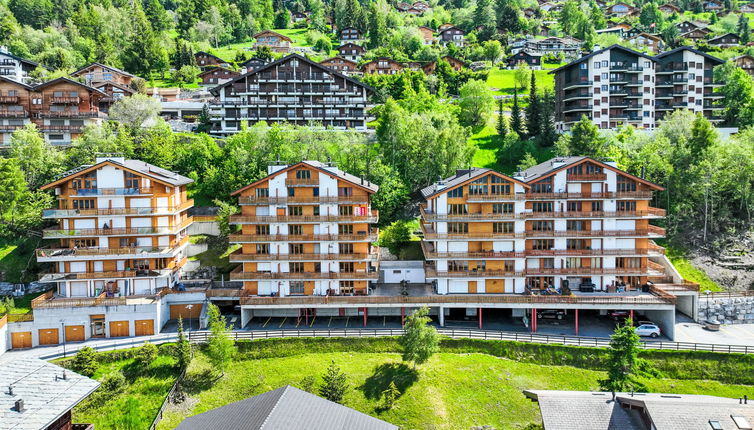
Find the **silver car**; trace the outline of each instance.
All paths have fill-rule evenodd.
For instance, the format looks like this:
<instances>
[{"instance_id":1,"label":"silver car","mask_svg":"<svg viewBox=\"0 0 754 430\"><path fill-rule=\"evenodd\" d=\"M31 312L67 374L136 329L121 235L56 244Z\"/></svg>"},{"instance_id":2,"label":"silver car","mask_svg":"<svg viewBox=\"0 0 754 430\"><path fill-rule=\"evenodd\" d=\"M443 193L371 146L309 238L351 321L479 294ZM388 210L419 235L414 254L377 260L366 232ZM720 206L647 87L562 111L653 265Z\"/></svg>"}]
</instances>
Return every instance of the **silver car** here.
<instances>
[{"instance_id":1,"label":"silver car","mask_svg":"<svg viewBox=\"0 0 754 430\"><path fill-rule=\"evenodd\" d=\"M648 336L653 338L657 338L661 335L661 331L659 327L653 324L642 324L636 328L636 333L640 336Z\"/></svg>"}]
</instances>

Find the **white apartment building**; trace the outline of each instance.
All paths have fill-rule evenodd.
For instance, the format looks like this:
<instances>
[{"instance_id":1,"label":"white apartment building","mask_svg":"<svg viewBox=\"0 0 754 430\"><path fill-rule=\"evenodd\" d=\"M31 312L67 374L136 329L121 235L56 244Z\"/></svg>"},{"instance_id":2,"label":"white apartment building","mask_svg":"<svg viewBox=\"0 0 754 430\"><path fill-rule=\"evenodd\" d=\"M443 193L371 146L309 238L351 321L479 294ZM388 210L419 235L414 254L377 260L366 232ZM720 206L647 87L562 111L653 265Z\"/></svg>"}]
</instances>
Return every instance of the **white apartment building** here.
<instances>
[{"instance_id":1,"label":"white apartment building","mask_svg":"<svg viewBox=\"0 0 754 430\"><path fill-rule=\"evenodd\" d=\"M29 74L31 72L41 65L37 63L14 55L9 52L6 46L0 46L0 76L13 80L20 83L31 84Z\"/></svg>"}]
</instances>

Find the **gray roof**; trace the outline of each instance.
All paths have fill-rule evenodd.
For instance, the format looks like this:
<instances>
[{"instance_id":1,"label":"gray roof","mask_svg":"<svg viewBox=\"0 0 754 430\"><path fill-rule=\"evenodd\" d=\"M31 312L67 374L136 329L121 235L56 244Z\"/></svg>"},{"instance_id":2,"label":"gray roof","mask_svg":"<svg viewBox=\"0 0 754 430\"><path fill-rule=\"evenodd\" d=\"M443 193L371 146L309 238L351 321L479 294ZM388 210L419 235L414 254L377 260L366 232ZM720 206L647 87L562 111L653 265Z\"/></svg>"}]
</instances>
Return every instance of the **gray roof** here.
<instances>
[{"instance_id":1,"label":"gray roof","mask_svg":"<svg viewBox=\"0 0 754 430\"><path fill-rule=\"evenodd\" d=\"M188 184L193 182L193 180L189 178L162 168L150 164L139 160L124 160L123 164L113 160L116 164L121 164L125 167L134 170L158 180L176 186Z\"/></svg>"},{"instance_id":2,"label":"gray roof","mask_svg":"<svg viewBox=\"0 0 754 430\"><path fill-rule=\"evenodd\" d=\"M469 169L458 169L454 175L432 184L422 189L421 193L424 198L427 199L439 193L444 190L449 189L470 179L478 177L493 171L493 169L473 167Z\"/></svg>"},{"instance_id":3,"label":"gray roof","mask_svg":"<svg viewBox=\"0 0 754 430\"><path fill-rule=\"evenodd\" d=\"M368 189L376 193L379 189L379 186L364 179L354 175L345 172L337 168L315 160L306 160L301 162L311 166L328 172L340 178Z\"/></svg>"},{"instance_id":4,"label":"gray roof","mask_svg":"<svg viewBox=\"0 0 754 430\"><path fill-rule=\"evenodd\" d=\"M536 180L564 166L573 164L589 157L581 156L570 156L568 157L556 157L517 173L513 176L523 181L528 182Z\"/></svg>"},{"instance_id":5,"label":"gray roof","mask_svg":"<svg viewBox=\"0 0 754 430\"><path fill-rule=\"evenodd\" d=\"M397 430L398 427L349 408L327 400L288 385L283 387L200 414L185 419L175 430L231 429L238 430L273 430L292 429L325 430Z\"/></svg>"},{"instance_id":6,"label":"gray roof","mask_svg":"<svg viewBox=\"0 0 754 430\"><path fill-rule=\"evenodd\" d=\"M744 405L737 399L700 395L648 393L617 393L613 403L611 393L534 390L524 392L526 396L539 403L545 429L550 430L582 429L587 430L626 429L646 429L641 417L658 430L670 430L711 429L710 421L718 421L724 430L736 430L752 427L744 425L740 427L736 424L733 417L743 419L742 423L754 424L754 403Z\"/></svg>"},{"instance_id":7,"label":"gray roof","mask_svg":"<svg viewBox=\"0 0 754 430\"><path fill-rule=\"evenodd\" d=\"M0 361L0 430L37 430L45 428L92 393L101 383L42 360L28 358L12 360L8 358ZM15 403L19 399L23 400L25 410L19 413L14 409ZM8 386L13 386L13 395L9 395ZM64 371L67 379L61 379Z\"/></svg>"}]
</instances>

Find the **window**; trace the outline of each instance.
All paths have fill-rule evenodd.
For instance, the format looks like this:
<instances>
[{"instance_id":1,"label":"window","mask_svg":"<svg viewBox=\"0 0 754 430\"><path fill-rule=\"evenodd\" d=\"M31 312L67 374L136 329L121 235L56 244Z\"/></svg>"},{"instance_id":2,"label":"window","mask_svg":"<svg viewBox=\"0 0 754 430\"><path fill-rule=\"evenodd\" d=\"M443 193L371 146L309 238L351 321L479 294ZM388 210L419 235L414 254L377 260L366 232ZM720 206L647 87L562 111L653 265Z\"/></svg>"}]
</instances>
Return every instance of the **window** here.
<instances>
[{"instance_id":1,"label":"window","mask_svg":"<svg viewBox=\"0 0 754 430\"><path fill-rule=\"evenodd\" d=\"M256 254L269 254L269 244L256 244Z\"/></svg>"},{"instance_id":2,"label":"window","mask_svg":"<svg viewBox=\"0 0 754 430\"><path fill-rule=\"evenodd\" d=\"M311 177L311 171L309 170L302 169L300 170L296 170L296 179L310 179Z\"/></svg>"},{"instance_id":3,"label":"window","mask_svg":"<svg viewBox=\"0 0 754 430\"><path fill-rule=\"evenodd\" d=\"M618 192L631 192L636 191L637 187L636 182L623 175L618 174L617 177L617 182L616 187Z\"/></svg>"},{"instance_id":4,"label":"window","mask_svg":"<svg viewBox=\"0 0 754 430\"><path fill-rule=\"evenodd\" d=\"M488 187L485 183L484 185L473 183L469 185L469 190L468 188L469 195L486 195L488 191Z\"/></svg>"},{"instance_id":5,"label":"window","mask_svg":"<svg viewBox=\"0 0 754 430\"><path fill-rule=\"evenodd\" d=\"M125 187L128 188L138 188L140 183L140 178L136 175L130 172L125 172Z\"/></svg>"},{"instance_id":6,"label":"window","mask_svg":"<svg viewBox=\"0 0 754 430\"><path fill-rule=\"evenodd\" d=\"M96 189L97 187L96 173L90 173L83 176L74 179L71 183L72 188L77 189Z\"/></svg>"},{"instance_id":7,"label":"window","mask_svg":"<svg viewBox=\"0 0 754 430\"><path fill-rule=\"evenodd\" d=\"M339 272L344 273L354 273L355 269L354 262L340 262L339 265Z\"/></svg>"},{"instance_id":8,"label":"window","mask_svg":"<svg viewBox=\"0 0 754 430\"><path fill-rule=\"evenodd\" d=\"M269 235L270 231L270 226L268 225L256 225L256 234L259 235Z\"/></svg>"},{"instance_id":9,"label":"window","mask_svg":"<svg viewBox=\"0 0 754 430\"><path fill-rule=\"evenodd\" d=\"M463 261L449 260L448 263L448 271L451 272L467 272L468 270L468 261Z\"/></svg>"},{"instance_id":10,"label":"window","mask_svg":"<svg viewBox=\"0 0 754 430\"><path fill-rule=\"evenodd\" d=\"M615 262L615 268L641 268L641 257L616 257Z\"/></svg>"},{"instance_id":11,"label":"window","mask_svg":"<svg viewBox=\"0 0 754 430\"><path fill-rule=\"evenodd\" d=\"M622 201L620 200L616 202L616 210L620 212L627 211L631 212L636 211L636 202L634 201Z\"/></svg>"},{"instance_id":12,"label":"window","mask_svg":"<svg viewBox=\"0 0 754 430\"><path fill-rule=\"evenodd\" d=\"M541 267L547 269L551 269L555 268L554 258L541 258L540 261Z\"/></svg>"},{"instance_id":13,"label":"window","mask_svg":"<svg viewBox=\"0 0 754 430\"><path fill-rule=\"evenodd\" d=\"M448 223L448 233L468 233L468 223Z\"/></svg>"},{"instance_id":14,"label":"window","mask_svg":"<svg viewBox=\"0 0 754 430\"><path fill-rule=\"evenodd\" d=\"M532 211L535 212L553 212L553 202L533 202L532 205Z\"/></svg>"},{"instance_id":15,"label":"window","mask_svg":"<svg viewBox=\"0 0 754 430\"><path fill-rule=\"evenodd\" d=\"M97 242L96 239L77 239L73 241L73 246L78 248L95 247L97 246Z\"/></svg>"},{"instance_id":16,"label":"window","mask_svg":"<svg viewBox=\"0 0 754 430\"><path fill-rule=\"evenodd\" d=\"M339 253L342 254L353 254L354 252L353 244L351 243L339 243Z\"/></svg>"},{"instance_id":17,"label":"window","mask_svg":"<svg viewBox=\"0 0 754 430\"><path fill-rule=\"evenodd\" d=\"M494 203L496 204L492 204L492 212L493 214L497 214L512 213L513 211L513 204L511 203Z\"/></svg>"},{"instance_id":18,"label":"window","mask_svg":"<svg viewBox=\"0 0 754 430\"><path fill-rule=\"evenodd\" d=\"M289 294L292 295L303 295L305 290L304 289L304 281L290 281L289 284Z\"/></svg>"},{"instance_id":19,"label":"window","mask_svg":"<svg viewBox=\"0 0 754 430\"><path fill-rule=\"evenodd\" d=\"M508 182L504 184L493 184L491 187L491 194L496 195L507 195L511 194L511 186Z\"/></svg>"},{"instance_id":20,"label":"window","mask_svg":"<svg viewBox=\"0 0 754 430\"><path fill-rule=\"evenodd\" d=\"M582 267L581 262L581 258L570 257L565 259L565 267L568 268L578 268Z\"/></svg>"},{"instance_id":21,"label":"window","mask_svg":"<svg viewBox=\"0 0 754 430\"><path fill-rule=\"evenodd\" d=\"M291 187L290 187L288 188L287 189L287 196L290 197L295 197L295 188Z\"/></svg>"},{"instance_id":22,"label":"window","mask_svg":"<svg viewBox=\"0 0 754 430\"><path fill-rule=\"evenodd\" d=\"M345 196L352 196L353 194L353 188L351 187L338 187L338 196L344 197Z\"/></svg>"},{"instance_id":23,"label":"window","mask_svg":"<svg viewBox=\"0 0 754 430\"><path fill-rule=\"evenodd\" d=\"M257 188L255 191L256 197L269 197L269 189L267 188Z\"/></svg>"},{"instance_id":24,"label":"window","mask_svg":"<svg viewBox=\"0 0 754 430\"><path fill-rule=\"evenodd\" d=\"M582 202L580 201L568 201L567 204L567 211L570 212L578 212L582 211Z\"/></svg>"},{"instance_id":25,"label":"window","mask_svg":"<svg viewBox=\"0 0 754 430\"><path fill-rule=\"evenodd\" d=\"M339 215L342 216L353 216L353 206L352 206L343 205L339 206Z\"/></svg>"},{"instance_id":26,"label":"window","mask_svg":"<svg viewBox=\"0 0 754 430\"><path fill-rule=\"evenodd\" d=\"M532 184L531 189L531 193L551 193L553 188L552 183L552 177L548 177Z\"/></svg>"},{"instance_id":27,"label":"window","mask_svg":"<svg viewBox=\"0 0 754 430\"><path fill-rule=\"evenodd\" d=\"M353 224L341 224L343 225L338 225L338 234L341 235L352 235L353 233Z\"/></svg>"},{"instance_id":28,"label":"window","mask_svg":"<svg viewBox=\"0 0 754 430\"><path fill-rule=\"evenodd\" d=\"M592 201L591 204L591 210L594 211L601 211L603 210L602 201Z\"/></svg>"},{"instance_id":29,"label":"window","mask_svg":"<svg viewBox=\"0 0 754 430\"><path fill-rule=\"evenodd\" d=\"M83 199L81 200L73 200L73 209L94 209L95 207L95 203L94 199Z\"/></svg>"},{"instance_id":30,"label":"window","mask_svg":"<svg viewBox=\"0 0 754 430\"><path fill-rule=\"evenodd\" d=\"M514 272L515 270L515 262L512 260L505 260L503 261L504 269L502 269L506 272Z\"/></svg>"},{"instance_id":31,"label":"window","mask_svg":"<svg viewBox=\"0 0 754 430\"><path fill-rule=\"evenodd\" d=\"M512 222L497 222L492 224L493 228L493 233L513 233L514 231L514 223Z\"/></svg>"},{"instance_id":32,"label":"window","mask_svg":"<svg viewBox=\"0 0 754 430\"><path fill-rule=\"evenodd\" d=\"M340 292L342 294L352 294L354 289L354 281L341 281L339 282Z\"/></svg>"},{"instance_id":33,"label":"window","mask_svg":"<svg viewBox=\"0 0 754 430\"><path fill-rule=\"evenodd\" d=\"M289 254L304 254L304 245L299 243L294 243L296 244L289 244Z\"/></svg>"},{"instance_id":34,"label":"window","mask_svg":"<svg viewBox=\"0 0 754 430\"><path fill-rule=\"evenodd\" d=\"M288 234L291 235L303 235L303 225L289 225L288 228Z\"/></svg>"},{"instance_id":35,"label":"window","mask_svg":"<svg viewBox=\"0 0 754 430\"><path fill-rule=\"evenodd\" d=\"M585 226L586 222L582 220L568 220L566 224L566 230L569 231L582 231L586 230Z\"/></svg>"},{"instance_id":36,"label":"window","mask_svg":"<svg viewBox=\"0 0 754 430\"><path fill-rule=\"evenodd\" d=\"M305 266L303 262L293 262L289 263L289 271L292 273L303 273L305 270Z\"/></svg>"},{"instance_id":37,"label":"window","mask_svg":"<svg viewBox=\"0 0 754 430\"><path fill-rule=\"evenodd\" d=\"M320 216L320 206L313 206L313 216Z\"/></svg>"},{"instance_id":38,"label":"window","mask_svg":"<svg viewBox=\"0 0 754 430\"><path fill-rule=\"evenodd\" d=\"M463 197L463 187L458 187L448 191L447 197L448 195L448 198L458 198Z\"/></svg>"},{"instance_id":39,"label":"window","mask_svg":"<svg viewBox=\"0 0 754 430\"><path fill-rule=\"evenodd\" d=\"M448 207L448 213L452 215L468 214L468 205L464 204L449 204Z\"/></svg>"},{"instance_id":40,"label":"window","mask_svg":"<svg viewBox=\"0 0 754 430\"><path fill-rule=\"evenodd\" d=\"M531 225L531 229L534 231L552 231L553 229L553 223L555 223L551 220L547 220L543 221L533 221Z\"/></svg>"},{"instance_id":41,"label":"window","mask_svg":"<svg viewBox=\"0 0 754 430\"><path fill-rule=\"evenodd\" d=\"M291 216L302 216L303 214L303 207L301 206L289 206L288 209L288 215Z\"/></svg>"},{"instance_id":42,"label":"window","mask_svg":"<svg viewBox=\"0 0 754 430\"><path fill-rule=\"evenodd\" d=\"M537 250L549 250L554 248L554 240L552 239L535 239L532 244L532 249Z\"/></svg>"},{"instance_id":43,"label":"window","mask_svg":"<svg viewBox=\"0 0 754 430\"><path fill-rule=\"evenodd\" d=\"M588 247L584 239L567 239L566 243L567 245L567 249L572 250L578 250L589 249L589 245Z\"/></svg>"}]
</instances>

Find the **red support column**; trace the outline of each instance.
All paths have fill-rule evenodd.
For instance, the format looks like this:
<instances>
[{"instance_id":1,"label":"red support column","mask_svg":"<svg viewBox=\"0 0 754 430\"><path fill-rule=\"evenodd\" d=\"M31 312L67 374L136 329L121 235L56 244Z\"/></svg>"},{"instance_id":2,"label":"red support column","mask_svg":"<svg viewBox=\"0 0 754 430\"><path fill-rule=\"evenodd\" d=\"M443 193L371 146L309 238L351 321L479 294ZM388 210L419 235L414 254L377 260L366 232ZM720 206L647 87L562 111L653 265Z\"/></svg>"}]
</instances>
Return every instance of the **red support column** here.
<instances>
[{"instance_id":1,"label":"red support column","mask_svg":"<svg viewBox=\"0 0 754 430\"><path fill-rule=\"evenodd\" d=\"M578 336L579 334L579 310L577 309L576 308L574 312L575 316L575 335Z\"/></svg>"},{"instance_id":2,"label":"red support column","mask_svg":"<svg viewBox=\"0 0 754 430\"><path fill-rule=\"evenodd\" d=\"M304 309L306 325L308 328L309 324L308 313L308 309Z\"/></svg>"},{"instance_id":3,"label":"red support column","mask_svg":"<svg viewBox=\"0 0 754 430\"><path fill-rule=\"evenodd\" d=\"M483 328L482 319L482 307L478 308L478 312L479 322L478 320L479 329L481 329Z\"/></svg>"},{"instance_id":4,"label":"red support column","mask_svg":"<svg viewBox=\"0 0 754 430\"><path fill-rule=\"evenodd\" d=\"M403 307L401 307L401 324L403 328L405 321L405 308Z\"/></svg>"},{"instance_id":5,"label":"red support column","mask_svg":"<svg viewBox=\"0 0 754 430\"><path fill-rule=\"evenodd\" d=\"M363 322L365 329L367 325L367 307L364 307L363 318Z\"/></svg>"},{"instance_id":6,"label":"red support column","mask_svg":"<svg viewBox=\"0 0 754 430\"><path fill-rule=\"evenodd\" d=\"M630 313L629 316L632 322L634 321L634 313L633 308L631 311L630 309Z\"/></svg>"},{"instance_id":7,"label":"red support column","mask_svg":"<svg viewBox=\"0 0 754 430\"><path fill-rule=\"evenodd\" d=\"M536 332L536 308L532 308L531 311L530 326L530 330L532 333Z\"/></svg>"}]
</instances>

